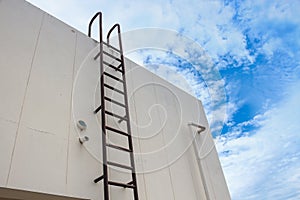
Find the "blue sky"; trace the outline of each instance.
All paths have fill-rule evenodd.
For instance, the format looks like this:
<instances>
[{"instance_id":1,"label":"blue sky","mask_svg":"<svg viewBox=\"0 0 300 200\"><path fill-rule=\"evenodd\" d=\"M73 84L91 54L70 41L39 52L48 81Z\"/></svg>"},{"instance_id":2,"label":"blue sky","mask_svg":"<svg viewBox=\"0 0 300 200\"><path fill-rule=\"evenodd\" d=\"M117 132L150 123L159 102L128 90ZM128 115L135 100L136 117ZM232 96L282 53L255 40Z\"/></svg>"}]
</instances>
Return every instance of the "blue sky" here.
<instances>
[{"instance_id":1,"label":"blue sky","mask_svg":"<svg viewBox=\"0 0 300 200\"><path fill-rule=\"evenodd\" d=\"M231 195L233 200L281 199L300 199L300 91L300 0L247 0L235 1L201 0L139 1L135 0L129 1L88 0L84 1L74 0L29 0L34 4L38 6L81 31L86 32L86 26L91 16L100 9L104 13L104 30L117 21L121 24L123 31L152 27L175 30L182 35L192 39L205 50L206 55L210 57L213 66L217 67L220 76L218 80L208 84L197 67L191 65L183 59L169 52L160 52L156 50L145 50L138 52L140 56L134 55L140 63L195 95L202 100L211 124L220 158ZM211 100L218 100L217 104L212 105ZM213 92L208 92L207 87L212 87ZM218 95L222 93L226 96Z\"/></svg>"}]
</instances>

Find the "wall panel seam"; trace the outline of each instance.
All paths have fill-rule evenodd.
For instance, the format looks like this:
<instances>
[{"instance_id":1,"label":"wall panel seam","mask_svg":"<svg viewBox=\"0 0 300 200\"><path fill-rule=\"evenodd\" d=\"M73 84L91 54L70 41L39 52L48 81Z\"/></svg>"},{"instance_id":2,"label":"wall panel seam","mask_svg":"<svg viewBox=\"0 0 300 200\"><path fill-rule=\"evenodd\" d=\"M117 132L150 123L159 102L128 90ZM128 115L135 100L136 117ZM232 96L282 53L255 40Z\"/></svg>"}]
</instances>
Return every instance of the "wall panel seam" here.
<instances>
[{"instance_id":1,"label":"wall panel seam","mask_svg":"<svg viewBox=\"0 0 300 200\"><path fill-rule=\"evenodd\" d=\"M26 83L26 85L22 102L22 105L21 110L19 114L19 119L17 128L14 142L13 149L11 155L9 167L9 169L6 181L6 186L8 186L9 177L10 177L11 170L13 159L14 154L15 152L18 135L21 121L22 116L24 107L24 103L26 98L28 88L30 79L33 66L33 64L36 54L37 48L39 41L42 28L45 16L45 13L43 13L40 24L40 26L36 41L35 46L33 53L32 59L31 60L31 64L28 76Z\"/></svg>"}]
</instances>

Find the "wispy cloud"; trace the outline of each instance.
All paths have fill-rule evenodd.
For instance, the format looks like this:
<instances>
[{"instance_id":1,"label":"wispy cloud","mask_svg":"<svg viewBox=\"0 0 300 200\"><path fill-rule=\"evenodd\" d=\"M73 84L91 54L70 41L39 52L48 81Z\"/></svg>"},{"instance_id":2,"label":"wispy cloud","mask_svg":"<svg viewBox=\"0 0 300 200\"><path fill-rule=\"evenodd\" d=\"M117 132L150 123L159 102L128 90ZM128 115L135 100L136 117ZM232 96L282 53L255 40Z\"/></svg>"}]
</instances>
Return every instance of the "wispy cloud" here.
<instances>
[{"instance_id":1,"label":"wispy cloud","mask_svg":"<svg viewBox=\"0 0 300 200\"><path fill-rule=\"evenodd\" d=\"M234 18L236 24L243 32L247 39L247 47L251 53L255 58L262 54L267 56L271 59L279 55L273 55L279 52L285 53L287 58L292 55L299 55L299 51L294 50L299 49L300 43L300 39L293 36L300 34L300 30L299 26L300 22L298 15L300 5L300 1L255 1L248 0L241 2L231 1L231 6L235 8L236 13Z\"/></svg>"},{"instance_id":2,"label":"wispy cloud","mask_svg":"<svg viewBox=\"0 0 300 200\"><path fill-rule=\"evenodd\" d=\"M261 115L257 116L249 122L245 122L241 124L229 134L220 136L217 140L217 147L220 153L220 157L223 167L232 195L233 199L298 199L300 196L300 188L299 184L300 180L299 172L300 166L300 155L299 151L300 139L300 131L299 122L300 112L298 104L300 97L298 90L300 86L300 81L293 89L288 91L289 95L283 103ZM260 127L245 134L241 128L250 124Z\"/></svg>"},{"instance_id":3,"label":"wispy cloud","mask_svg":"<svg viewBox=\"0 0 300 200\"><path fill-rule=\"evenodd\" d=\"M208 51L213 59L219 60L219 56L223 56L229 53L238 61L245 57L250 59L249 53L246 47L246 41L244 35L232 21L235 11L230 5L226 5L221 1L210 1L206 0L189 2L177 0L173 1L161 1L157 0L153 1L108 1L104 0L100 1L92 0L87 1L71 0L64 1L30 0L29 1L68 23L81 31L86 32L86 28L90 18L96 12L100 10L104 13L104 29L107 30L113 24L117 22L121 23L124 31L126 31L138 28L153 27L164 28L176 30L196 40Z\"/></svg>"},{"instance_id":4,"label":"wispy cloud","mask_svg":"<svg viewBox=\"0 0 300 200\"><path fill-rule=\"evenodd\" d=\"M296 17L300 6L299 1L253 1L249 0L243 1L193 0L188 3L182 0L164 1L123 1L91 0L87 1L73 0L62 1L54 0L50 1L44 0L27 0L29 1L84 32L86 32L88 21L94 13L100 10L104 13L104 26L106 31L113 24L117 22L122 24L123 30L127 31L138 28L153 27L174 29L196 40L209 54L218 64L219 68L228 67L228 65L241 66L246 63L251 64L256 60L257 53L252 51L254 46L249 47L249 43L255 43L258 51L271 55L280 48L284 48L287 53L295 54L293 47L299 47L300 43L294 36L300 31L297 26L300 22L300 18Z\"/></svg>"}]
</instances>

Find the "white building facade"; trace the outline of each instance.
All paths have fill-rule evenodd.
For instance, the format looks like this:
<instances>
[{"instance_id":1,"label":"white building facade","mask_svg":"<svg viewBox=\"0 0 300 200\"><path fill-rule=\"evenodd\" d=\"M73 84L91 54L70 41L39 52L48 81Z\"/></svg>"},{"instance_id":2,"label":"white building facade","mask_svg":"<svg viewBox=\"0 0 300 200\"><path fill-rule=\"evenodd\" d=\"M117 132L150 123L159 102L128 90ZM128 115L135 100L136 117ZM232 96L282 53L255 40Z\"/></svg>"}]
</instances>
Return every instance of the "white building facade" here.
<instances>
[{"instance_id":1,"label":"white building facade","mask_svg":"<svg viewBox=\"0 0 300 200\"><path fill-rule=\"evenodd\" d=\"M92 59L98 52L99 43L23 0L0 0L0 92L1 96L0 117L0 199L91 199L95 200L103 199L103 182L94 183L94 179L102 175L102 163L101 116L92 112L100 105L99 70L99 60ZM126 75L128 96L139 199L144 200L201 200L226 200L230 197L202 104L199 100L126 58ZM132 199L132 190L128 188L109 186L110 199ZM130 175L126 170L110 167L109 174L111 179L122 182L128 182ZM112 149L108 153L108 158L117 162L129 163L128 156ZM126 141L117 134L106 134L110 143L126 147ZM107 122L112 127L124 129L124 123L110 117ZM108 94L119 101L123 101L115 91ZM115 112L121 112L118 106L106 105ZM86 129L79 126L78 120L85 121ZM89 138L81 144L79 138ZM201 131L197 125L202 125L206 129ZM118 89L118 84L111 82ZM111 73L118 73L112 70Z\"/></svg>"}]
</instances>

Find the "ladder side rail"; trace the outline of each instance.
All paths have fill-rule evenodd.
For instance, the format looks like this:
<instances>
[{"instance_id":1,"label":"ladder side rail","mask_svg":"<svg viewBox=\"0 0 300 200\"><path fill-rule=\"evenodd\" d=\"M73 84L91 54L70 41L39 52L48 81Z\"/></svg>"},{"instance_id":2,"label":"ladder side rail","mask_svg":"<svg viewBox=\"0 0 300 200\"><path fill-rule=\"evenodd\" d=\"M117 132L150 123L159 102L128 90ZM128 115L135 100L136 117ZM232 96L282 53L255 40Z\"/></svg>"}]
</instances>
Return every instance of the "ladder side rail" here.
<instances>
[{"instance_id":1,"label":"ladder side rail","mask_svg":"<svg viewBox=\"0 0 300 200\"><path fill-rule=\"evenodd\" d=\"M91 31L94 20L99 16L99 20L101 23L101 24L98 25L102 25L102 14L101 12L97 12L92 18L89 23L88 28L88 36L91 37Z\"/></svg>"},{"instance_id":2,"label":"ladder side rail","mask_svg":"<svg viewBox=\"0 0 300 200\"><path fill-rule=\"evenodd\" d=\"M126 80L125 71L125 61L123 53L122 41L121 36L121 32L120 25L118 24L114 25L118 28L118 34L119 46L120 50L122 67L123 75L123 81L124 101L126 106L125 113L126 111L127 121L127 127L128 139L129 149L131 150L130 155L130 160L132 168L132 182L134 186L135 184L134 193L134 199L136 200L140 199L138 197L138 192L136 176L136 171L134 159L134 154L132 138L130 121L129 106L128 100ZM108 37L109 39L109 34Z\"/></svg>"},{"instance_id":3,"label":"ladder side rail","mask_svg":"<svg viewBox=\"0 0 300 200\"><path fill-rule=\"evenodd\" d=\"M101 12L97 12L93 17L90 22L88 28L88 36L91 37L91 31L93 23L98 16L99 16L99 35L100 61L100 83L101 103L101 118L102 124L101 122L102 138L102 142L103 170L103 174L99 180L103 179L104 183L103 185L104 187L104 196L105 200L109 200L108 178L107 159L106 140L106 125L105 114L104 85L104 76L103 71L104 73L103 60L103 40L102 19L102 14Z\"/></svg>"},{"instance_id":4,"label":"ladder side rail","mask_svg":"<svg viewBox=\"0 0 300 200\"><path fill-rule=\"evenodd\" d=\"M110 45L110 37L111 33L116 29L114 28L117 28L118 34L118 35L122 34L120 33L121 29L120 31L120 25L119 24L115 24L109 31L107 35L107 44ZM119 46L121 54L122 54L122 46L121 48L122 45L121 44L120 37L118 37L119 39Z\"/></svg>"},{"instance_id":5,"label":"ladder side rail","mask_svg":"<svg viewBox=\"0 0 300 200\"><path fill-rule=\"evenodd\" d=\"M106 112L105 105L105 101L104 96L105 98L104 78L104 74L103 57L103 39L102 20L102 15L99 15L99 32L100 52L100 83L101 103L101 115L102 143L103 164L103 180L104 194L104 198L105 200L109 200L109 191L108 184L109 186L108 175L107 158L106 139L106 115L105 110Z\"/></svg>"}]
</instances>

